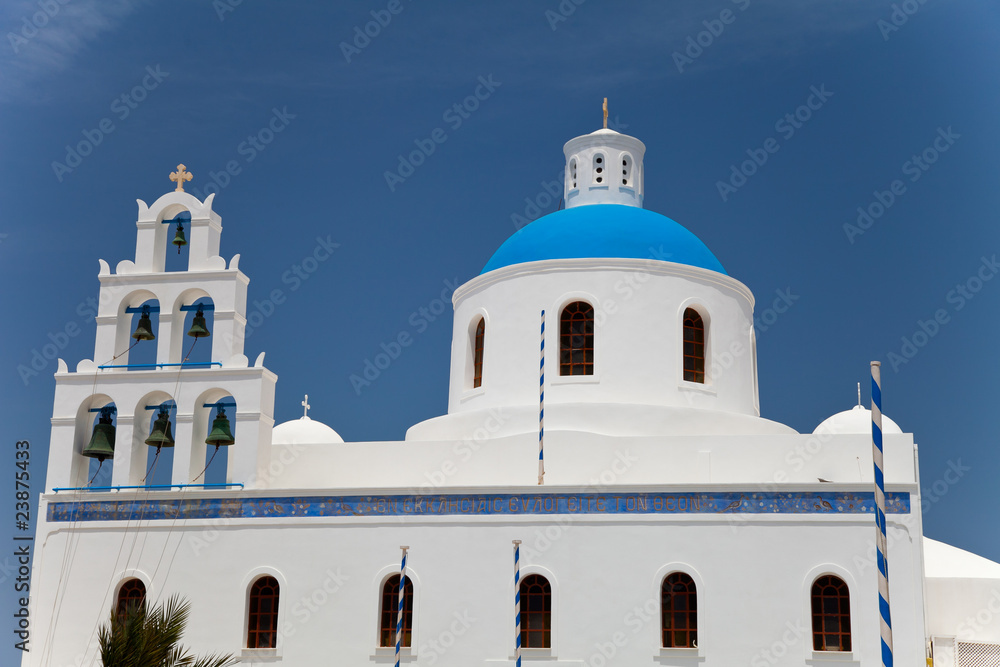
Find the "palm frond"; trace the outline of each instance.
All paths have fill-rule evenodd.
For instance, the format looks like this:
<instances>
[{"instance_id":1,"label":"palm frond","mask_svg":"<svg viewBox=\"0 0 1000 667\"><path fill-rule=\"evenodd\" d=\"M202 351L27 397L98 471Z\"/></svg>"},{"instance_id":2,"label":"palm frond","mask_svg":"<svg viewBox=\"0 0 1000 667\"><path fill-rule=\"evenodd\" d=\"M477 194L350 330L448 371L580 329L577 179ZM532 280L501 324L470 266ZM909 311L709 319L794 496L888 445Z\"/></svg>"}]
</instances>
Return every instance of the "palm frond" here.
<instances>
[{"instance_id":1,"label":"palm frond","mask_svg":"<svg viewBox=\"0 0 1000 667\"><path fill-rule=\"evenodd\" d=\"M108 622L100 627L98 633L101 660L103 667L228 667L239 662L232 654L213 654L202 657L196 657L180 644L185 628L190 616L190 603L178 595L172 595L166 601L149 608L144 602L130 605L121 614L116 607L112 609Z\"/></svg>"}]
</instances>

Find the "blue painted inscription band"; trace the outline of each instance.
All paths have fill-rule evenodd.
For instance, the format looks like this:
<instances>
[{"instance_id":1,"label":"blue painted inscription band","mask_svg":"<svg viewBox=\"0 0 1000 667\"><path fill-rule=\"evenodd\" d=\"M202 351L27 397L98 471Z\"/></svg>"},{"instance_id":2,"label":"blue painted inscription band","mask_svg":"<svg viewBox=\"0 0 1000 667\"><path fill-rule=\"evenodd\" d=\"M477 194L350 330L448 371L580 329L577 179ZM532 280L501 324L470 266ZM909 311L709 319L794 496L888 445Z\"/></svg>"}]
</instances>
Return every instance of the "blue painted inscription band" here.
<instances>
[{"instance_id":1,"label":"blue painted inscription band","mask_svg":"<svg viewBox=\"0 0 1000 667\"><path fill-rule=\"evenodd\" d=\"M774 492L693 492L689 493L569 493L477 494L291 497L129 500L50 502L47 515L50 522L79 521L116 521L239 518L332 517L346 516L539 515L574 514L606 515L611 514L706 514L729 513L762 514L870 514L874 512L874 494L861 492L840 493ZM886 512L898 514L910 513L910 495L905 493L886 493Z\"/></svg>"}]
</instances>

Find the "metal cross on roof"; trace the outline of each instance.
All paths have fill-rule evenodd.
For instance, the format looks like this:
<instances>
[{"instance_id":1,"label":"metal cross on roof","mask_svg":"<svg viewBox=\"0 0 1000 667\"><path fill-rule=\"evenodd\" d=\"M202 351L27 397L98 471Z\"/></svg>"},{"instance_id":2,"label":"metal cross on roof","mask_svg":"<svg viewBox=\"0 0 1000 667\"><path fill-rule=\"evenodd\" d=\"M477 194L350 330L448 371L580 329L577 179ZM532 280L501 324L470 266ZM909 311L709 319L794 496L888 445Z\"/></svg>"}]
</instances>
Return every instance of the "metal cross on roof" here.
<instances>
[{"instance_id":1,"label":"metal cross on roof","mask_svg":"<svg viewBox=\"0 0 1000 667\"><path fill-rule=\"evenodd\" d=\"M304 413L303 416L305 417L309 416L307 414L311 406L308 403L308 394L306 394L303 401L301 403L304 409Z\"/></svg>"},{"instance_id":2,"label":"metal cross on roof","mask_svg":"<svg viewBox=\"0 0 1000 667\"><path fill-rule=\"evenodd\" d=\"M184 191L183 185L185 181L189 181L193 179L193 174L187 172L184 164L178 164L176 172L172 172L169 176L169 179L177 183L176 191Z\"/></svg>"}]
</instances>

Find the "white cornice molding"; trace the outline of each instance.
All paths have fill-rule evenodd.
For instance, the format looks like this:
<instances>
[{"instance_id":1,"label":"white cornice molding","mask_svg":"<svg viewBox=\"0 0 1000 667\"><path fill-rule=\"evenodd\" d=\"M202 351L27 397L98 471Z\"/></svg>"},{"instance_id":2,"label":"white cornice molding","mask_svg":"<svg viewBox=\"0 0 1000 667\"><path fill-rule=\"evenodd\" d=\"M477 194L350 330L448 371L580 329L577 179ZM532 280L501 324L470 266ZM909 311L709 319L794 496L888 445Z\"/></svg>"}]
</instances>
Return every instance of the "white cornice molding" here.
<instances>
[{"instance_id":1,"label":"white cornice molding","mask_svg":"<svg viewBox=\"0 0 1000 667\"><path fill-rule=\"evenodd\" d=\"M560 259L542 260L509 265L478 276L461 285L453 294L453 305L494 284L522 276L556 273L614 271L642 272L651 275L684 278L732 292L747 300L752 308L754 304L754 296L748 287L739 281L718 272L689 265L652 259L620 258L585 258L581 259Z\"/></svg>"}]
</instances>

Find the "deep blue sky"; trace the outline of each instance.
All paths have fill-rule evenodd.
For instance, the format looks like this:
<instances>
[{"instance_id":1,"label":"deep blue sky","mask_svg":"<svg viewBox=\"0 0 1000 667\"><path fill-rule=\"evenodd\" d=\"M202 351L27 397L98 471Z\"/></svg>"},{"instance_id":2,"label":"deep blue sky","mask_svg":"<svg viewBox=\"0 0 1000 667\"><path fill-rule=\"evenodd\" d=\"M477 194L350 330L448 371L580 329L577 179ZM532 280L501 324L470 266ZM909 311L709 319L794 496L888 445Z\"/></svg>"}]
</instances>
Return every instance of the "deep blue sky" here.
<instances>
[{"instance_id":1,"label":"deep blue sky","mask_svg":"<svg viewBox=\"0 0 1000 667\"><path fill-rule=\"evenodd\" d=\"M98 257L114 264L134 256L136 197L150 203L173 187L166 175L181 161L196 175L188 189L199 193L233 159L241 170L215 199L224 224L222 255L241 254L252 301L281 288L288 299L246 342L251 361L262 349L278 377L277 421L298 417L302 394L309 392L313 415L352 440L400 439L408 426L446 410L451 313L417 333L409 316L434 301L449 280L468 281L515 228L512 219L561 171L563 142L601 126L601 98L610 98L612 124L646 143L646 207L674 218L702 238L732 275L754 290L761 314L783 289L799 298L791 309L758 334L762 415L808 433L825 417L855 404L855 382L867 379L869 359L884 361L884 410L919 442L924 486L941 479L951 460L972 468L926 514L925 533L999 561L996 416L1000 280L988 282L970 299L948 295L1000 249L997 227L1000 7L987 0L907 2L907 20L890 32L892 3L833 0L609 3L590 0L556 23L557 1L484 3L399 2L402 9L349 63L340 45L391 3L153 2L73 0L36 31L24 27L41 5L17 0L0 7L0 202L0 273L4 318L0 392L9 473L0 480L0 497L12 498L13 441L31 439L35 490L41 490L54 386L54 362L25 384L17 369L70 322L83 329L60 353L70 366L93 355L93 323L78 315L78 304L97 295ZM348 379L403 330L416 342L358 396ZM384 174L438 127L448 137L415 173L390 192ZM772 136L780 148L725 202L716 184ZM850 243L843 227L898 178L907 188L873 225ZM295 291L281 277L327 236L341 248ZM906 364L893 369L890 358L940 308L949 320ZM108 118L114 128L72 172L56 174L52 165ZM491 75L500 87L457 128L442 115ZM266 126L276 109L293 115L284 131L252 158L240 144ZM792 136L775 124L808 100L812 87L833 93ZM676 56L726 9L729 24L679 72ZM915 182L905 164L950 128L953 142ZM134 109L115 101L141 83L150 68L163 78Z\"/></svg>"}]
</instances>

